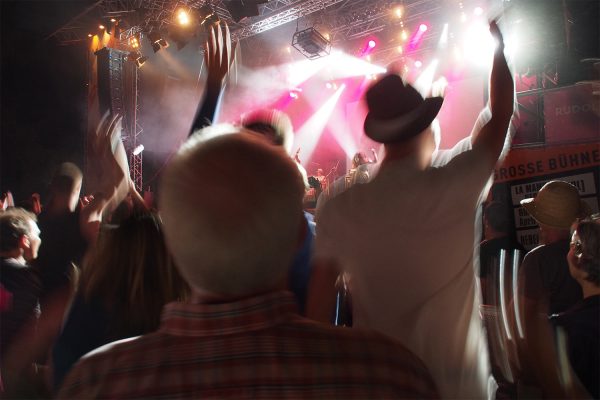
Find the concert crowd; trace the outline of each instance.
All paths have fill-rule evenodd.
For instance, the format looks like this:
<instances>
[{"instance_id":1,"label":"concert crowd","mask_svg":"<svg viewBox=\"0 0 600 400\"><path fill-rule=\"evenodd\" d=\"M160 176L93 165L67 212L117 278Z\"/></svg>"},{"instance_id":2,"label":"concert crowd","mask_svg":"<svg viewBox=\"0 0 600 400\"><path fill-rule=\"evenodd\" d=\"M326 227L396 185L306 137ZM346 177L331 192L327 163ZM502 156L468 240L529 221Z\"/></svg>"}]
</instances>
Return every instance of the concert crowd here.
<instances>
[{"instance_id":1,"label":"concert crowd","mask_svg":"<svg viewBox=\"0 0 600 400\"><path fill-rule=\"evenodd\" d=\"M54 173L45 198L14 199L4 192L0 214L0 392L3 398L327 398L350 399L393 398L503 399L536 398L600 398L600 220L581 199L577 187L557 179L546 183L535 196L520 202L540 228L541 245L528 252L513 236L502 204L487 199L493 171L510 146L515 105L515 85L504 55L503 35L493 20L489 30L498 43L491 66L488 103L475 122L472 133L450 150L440 150L434 121L443 103L442 97L424 97L412 86L390 71L371 85L363 99L368 109L363 131L384 150L356 153L346 174L334 181L331 171L318 170L310 177L292 150L293 130L289 117L277 110L260 110L240 117L239 122L211 124L234 57L228 27L213 29L204 54L208 70L207 87L187 139L163 171L157 198L138 192L129 175L127 159L121 139L122 115L104 114L87 149L90 175L66 159Z\"/></svg>"}]
</instances>

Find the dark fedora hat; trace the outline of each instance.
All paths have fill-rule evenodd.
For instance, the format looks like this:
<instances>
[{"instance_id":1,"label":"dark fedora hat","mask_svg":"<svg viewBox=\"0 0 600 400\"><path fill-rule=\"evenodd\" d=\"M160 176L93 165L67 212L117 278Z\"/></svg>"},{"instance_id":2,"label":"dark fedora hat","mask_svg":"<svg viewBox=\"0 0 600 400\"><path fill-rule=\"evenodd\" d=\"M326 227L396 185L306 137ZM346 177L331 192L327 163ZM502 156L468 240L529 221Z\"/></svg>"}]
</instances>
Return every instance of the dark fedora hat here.
<instances>
[{"instance_id":1,"label":"dark fedora hat","mask_svg":"<svg viewBox=\"0 0 600 400\"><path fill-rule=\"evenodd\" d=\"M409 84L405 84L400 76L393 73L384 77L373 85L366 93L366 100L369 111L364 123L364 130L367 136L377 142L384 143L402 142L415 136L428 127L437 115L443 103L443 97L423 98L416 89Z\"/></svg>"}]
</instances>

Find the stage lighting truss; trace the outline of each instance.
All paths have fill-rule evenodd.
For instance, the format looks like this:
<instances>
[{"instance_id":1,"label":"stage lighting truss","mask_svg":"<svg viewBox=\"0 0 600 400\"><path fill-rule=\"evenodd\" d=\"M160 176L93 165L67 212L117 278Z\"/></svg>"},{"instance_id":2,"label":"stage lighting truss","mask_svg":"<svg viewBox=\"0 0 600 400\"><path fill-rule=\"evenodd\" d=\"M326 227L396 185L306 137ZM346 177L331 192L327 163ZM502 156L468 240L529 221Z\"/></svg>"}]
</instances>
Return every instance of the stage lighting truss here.
<instances>
[{"instance_id":1,"label":"stage lighting truss","mask_svg":"<svg viewBox=\"0 0 600 400\"><path fill-rule=\"evenodd\" d=\"M329 55L331 50L331 42L321 34L313 27L295 32L292 39L292 46L309 59L317 59Z\"/></svg>"}]
</instances>

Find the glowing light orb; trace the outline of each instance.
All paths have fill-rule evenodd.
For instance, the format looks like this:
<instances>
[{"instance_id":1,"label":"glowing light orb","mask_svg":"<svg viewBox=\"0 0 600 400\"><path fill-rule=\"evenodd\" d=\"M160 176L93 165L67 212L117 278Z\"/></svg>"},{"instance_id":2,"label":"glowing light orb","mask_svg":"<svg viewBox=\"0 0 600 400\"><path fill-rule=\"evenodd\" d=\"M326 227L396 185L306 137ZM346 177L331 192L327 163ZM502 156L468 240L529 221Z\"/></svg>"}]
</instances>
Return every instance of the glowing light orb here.
<instances>
[{"instance_id":1,"label":"glowing light orb","mask_svg":"<svg viewBox=\"0 0 600 400\"><path fill-rule=\"evenodd\" d=\"M189 24L190 23L190 19L189 15L185 10L181 9L177 12L177 20L180 25L184 26Z\"/></svg>"}]
</instances>

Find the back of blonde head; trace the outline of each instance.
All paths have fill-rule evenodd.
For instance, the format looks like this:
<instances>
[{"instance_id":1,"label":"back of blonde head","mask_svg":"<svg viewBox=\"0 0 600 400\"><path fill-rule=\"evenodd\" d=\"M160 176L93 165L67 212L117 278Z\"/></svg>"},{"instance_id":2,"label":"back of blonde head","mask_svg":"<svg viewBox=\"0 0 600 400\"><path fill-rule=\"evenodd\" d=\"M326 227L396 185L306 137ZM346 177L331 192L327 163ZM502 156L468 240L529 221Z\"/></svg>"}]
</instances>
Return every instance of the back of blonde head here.
<instances>
[{"instance_id":1,"label":"back of blonde head","mask_svg":"<svg viewBox=\"0 0 600 400\"><path fill-rule=\"evenodd\" d=\"M164 175L160 200L167 241L182 275L193 288L224 296L243 296L271 289L284 279L295 252L302 214L303 185L296 166L281 147L270 144L262 137L239 128L232 128L231 134L203 140L203 130L190 138L170 164Z\"/></svg>"}]
</instances>

